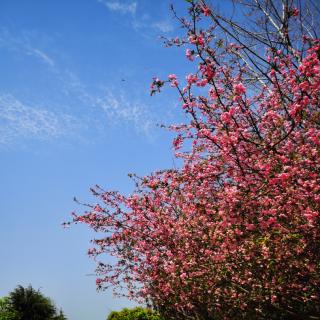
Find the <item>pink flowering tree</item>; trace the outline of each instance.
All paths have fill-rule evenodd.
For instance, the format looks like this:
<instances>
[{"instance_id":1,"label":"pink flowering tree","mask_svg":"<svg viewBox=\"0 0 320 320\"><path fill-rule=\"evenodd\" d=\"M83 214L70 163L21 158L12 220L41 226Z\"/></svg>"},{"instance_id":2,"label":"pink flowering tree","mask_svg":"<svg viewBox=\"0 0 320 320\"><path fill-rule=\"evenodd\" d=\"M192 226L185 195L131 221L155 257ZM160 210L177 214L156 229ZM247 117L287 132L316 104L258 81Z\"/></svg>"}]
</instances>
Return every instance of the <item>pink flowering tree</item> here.
<instances>
[{"instance_id":1,"label":"pink flowering tree","mask_svg":"<svg viewBox=\"0 0 320 320\"><path fill-rule=\"evenodd\" d=\"M177 133L173 143L175 155L183 161L181 168L155 172L145 177L133 176L137 187L129 197L97 186L91 190L99 201L82 214L74 214L73 221L87 224L96 231L105 234L99 239L93 240L94 246L88 253L97 260L97 286L102 289L111 285L122 292L126 289L130 298L149 303L168 319L320 319L320 108L320 42L317 38L311 14L301 1L259 0L237 1L236 6L250 12L250 20L237 22L219 14L204 1L191 1L187 18L182 18L172 11L186 31L186 37L178 39L165 39L168 45L185 46L186 56L195 66L195 72L180 80L174 73L163 80L154 78L151 87L152 95L168 83L178 91L182 108L190 117L190 122L168 127ZM106 253L116 257L116 263L108 265L100 257Z\"/></svg>"}]
</instances>

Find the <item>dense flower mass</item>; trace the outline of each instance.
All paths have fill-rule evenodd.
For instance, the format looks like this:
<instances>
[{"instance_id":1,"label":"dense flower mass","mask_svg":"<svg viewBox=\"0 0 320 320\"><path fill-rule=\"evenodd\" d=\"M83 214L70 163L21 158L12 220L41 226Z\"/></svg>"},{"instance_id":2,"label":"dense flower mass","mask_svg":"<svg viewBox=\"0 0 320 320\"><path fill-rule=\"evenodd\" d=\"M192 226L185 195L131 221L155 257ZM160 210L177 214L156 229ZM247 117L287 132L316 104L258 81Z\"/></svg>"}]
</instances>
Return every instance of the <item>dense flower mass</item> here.
<instances>
[{"instance_id":1,"label":"dense flower mass","mask_svg":"<svg viewBox=\"0 0 320 320\"><path fill-rule=\"evenodd\" d=\"M212 49L214 29L211 25L208 31L189 29L187 59L198 62L197 72L187 75L185 87L181 87L175 74L169 75L168 81L154 80L152 90L158 91L167 81L181 93L183 111L190 115L190 123L170 126L177 134L173 144L177 156L183 160L182 168L156 172L143 178L135 177L137 189L131 196L124 196L116 192L108 192L97 187L92 190L101 202L82 215L74 215L74 221L86 223L95 230L106 233L106 237L94 241L96 246L88 253L95 257L107 252L119 258L114 266L99 262L97 286L104 287L110 284L118 286L126 285L132 298L147 300L165 315L174 314L173 319L308 319L319 314L320 310L320 139L320 41L316 39L303 39L310 46L306 53L290 50L267 50L265 78L258 84L250 80L251 69L239 57L239 47L232 43ZM208 19L213 13L201 3L200 10L194 5L194 11Z\"/></svg>"}]
</instances>

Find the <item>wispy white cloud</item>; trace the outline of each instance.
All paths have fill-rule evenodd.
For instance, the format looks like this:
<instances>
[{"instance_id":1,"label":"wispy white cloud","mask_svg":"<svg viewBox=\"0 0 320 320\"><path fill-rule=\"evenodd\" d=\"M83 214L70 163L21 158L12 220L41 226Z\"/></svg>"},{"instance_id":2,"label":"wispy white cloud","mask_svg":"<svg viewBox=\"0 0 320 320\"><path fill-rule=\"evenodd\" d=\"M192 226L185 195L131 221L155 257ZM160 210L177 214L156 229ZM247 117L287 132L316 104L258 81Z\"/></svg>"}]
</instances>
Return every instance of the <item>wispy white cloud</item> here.
<instances>
[{"instance_id":1,"label":"wispy white cloud","mask_svg":"<svg viewBox=\"0 0 320 320\"><path fill-rule=\"evenodd\" d=\"M121 91L102 88L95 88L86 84L73 72L60 66L59 62L52 59L50 55L34 46L33 37L13 34L0 28L0 47L5 47L20 54L31 56L50 67L49 72L56 80L56 92L61 95L66 104L63 112L60 108L55 108L50 102L50 97L42 98L40 103L34 104L27 103L13 95L0 93L0 144L10 142L20 137L40 139L50 139L63 136L70 136L75 129L92 127L93 123L102 129L124 124L138 133L150 137L154 127L155 127L151 112L139 97L135 99L130 98ZM78 105L77 111L71 106Z\"/></svg>"},{"instance_id":2,"label":"wispy white cloud","mask_svg":"<svg viewBox=\"0 0 320 320\"><path fill-rule=\"evenodd\" d=\"M149 30L147 31L153 30L158 31L162 33L167 33L173 31L174 28L172 23L168 19L156 21L157 22L152 22L151 16L145 13L137 14L137 10L138 6L137 2L124 3L123 1L115 0L98 0L98 2L103 4L111 11L118 12L121 14L132 14L131 20L131 24L133 28L137 31L144 31Z\"/></svg>"},{"instance_id":3,"label":"wispy white cloud","mask_svg":"<svg viewBox=\"0 0 320 320\"><path fill-rule=\"evenodd\" d=\"M155 122L147 105L142 102L141 99L136 99L127 96L124 92L117 90L108 88L104 88L102 93L93 93L74 75L70 78L72 78L74 82L66 83L66 90L69 94L76 93L77 98L81 101L83 105L90 106L93 110L95 112L101 113L99 120L103 126L111 127L119 125L125 125L130 128L131 127L138 133L146 136L150 138L155 127Z\"/></svg>"},{"instance_id":4,"label":"wispy white cloud","mask_svg":"<svg viewBox=\"0 0 320 320\"><path fill-rule=\"evenodd\" d=\"M78 121L73 117L67 114L61 114L50 111L44 107L35 107L24 103L11 95L0 95L0 144L4 144L9 143L13 140L21 137L28 138L32 137L41 140L46 140L62 136L69 134L71 130L79 126Z\"/></svg>"},{"instance_id":5,"label":"wispy white cloud","mask_svg":"<svg viewBox=\"0 0 320 320\"><path fill-rule=\"evenodd\" d=\"M73 72L69 70L59 71L58 72L56 67L56 76L62 85L64 94L73 99L80 101L81 105L86 107L86 113L90 107L91 111L91 116L101 113L98 121L102 127L111 127L124 124L138 133L151 137L153 130L156 126L151 112L149 106L142 102L142 98L129 96L125 92L113 87L104 86L100 89L89 87ZM87 118L87 122L89 123L91 119Z\"/></svg>"},{"instance_id":6,"label":"wispy white cloud","mask_svg":"<svg viewBox=\"0 0 320 320\"><path fill-rule=\"evenodd\" d=\"M116 95L110 90L106 88L105 95L100 98L96 99L96 103L106 114L109 119L116 122L121 123L132 123L137 131L146 135L150 137L153 129L155 125L150 113L146 105L141 102L129 100L123 93Z\"/></svg>"},{"instance_id":7,"label":"wispy white cloud","mask_svg":"<svg viewBox=\"0 0 320 320\"><path fill-rule=\"evenodd\" d=\"M33 56L39 59L44 63L51 67L54 67L55 63L53 59L52 58L48 56L48 54L44 52L39 49L30 46L26 46L28 47L25 47L26 51L26 54Z\"/></svg>"},{"instance_id":8,"label":"wispy white cloud","mask_svg":"<svg viewBox=\"0 0 320 320\"><path fill-rule=\"evenodd\" d=\"M171 22L166 20L162 20L164 21L159 21L152 24L152 27L155 29L159 30L160 32L167 33L173 31L174 28Z\"/></svg>"},{"instance_id":9,"label":"wispy white cloud","mask_svg":"<svg viewBox=\"0 0 320 320\"><path fill-rule=\"evenodd\" d=\"M158 21L152 23L150 18L146 17L148 18L136 18L132 21L132 25L135 30L139 32L139 31L143 31L143 32L152 30L163 33L168 33L173 31L174 29L173 25L170 21L166 20Z\"/></svg>"},{"instance_id":10,"label":"wispy white cloud","mask_svg":"<svg viewBox=\"0 0 320 320\"><path fill-rule=\"evenodd\" d=\"M111 0L98 0L98 2L103 3L109 10L114 11L120 12L122 14L128 14L128 13L133 15L136 13L137 7L137 2L125 3L123 1Z\"/></svg>"},{"instance_id":11,"label":"wispy white cloud","mask_svg":"<svg viewBox=\"0 0 320 320\"><path fill-rule=\"evenodd\" d=\"M10 50L23 53L27 55L32 56L36 58L41 62L45 64L50 67L54 67L55 63L53 58L48 55L45 51L31 44L31 39L27 34L19 35L12 34L9 30L2 28L0 31L0 47L5 47Z\"/></svg>"}]
</instances>

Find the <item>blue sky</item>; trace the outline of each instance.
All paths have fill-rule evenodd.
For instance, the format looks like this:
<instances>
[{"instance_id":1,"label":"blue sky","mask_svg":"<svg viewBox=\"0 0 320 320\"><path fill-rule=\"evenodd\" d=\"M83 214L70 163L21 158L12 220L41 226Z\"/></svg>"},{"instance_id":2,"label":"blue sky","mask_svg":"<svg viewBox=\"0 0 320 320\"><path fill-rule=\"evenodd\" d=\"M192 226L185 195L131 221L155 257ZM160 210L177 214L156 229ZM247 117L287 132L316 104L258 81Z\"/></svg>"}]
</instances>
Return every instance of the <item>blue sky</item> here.
<instances>
[{"instance_id":1,"label":"blue sky","mask_svg":"<svg viewBox=\"0 0 320 320\"><path fill-rule=\"evenodd\" d=\"M170 1L128 0L59 0L55 1L43 0L1 0L0 5L0 153L1 198L0 207L1 222L0 227L0 296L4 296L18 284L25 285L31 284L53 299L71 320L105 319L109 311L133 304L124 299L112 299L112 292L96 293L94 272L95 264L85 255L93 234L83 226L75 226L67 230L61 228L61 222L69 220L71 211L83 209L72 201L74 196L83 201L95 202L88 191L91 186L98 184L106 188L130 192L133 186L126 173L133 172L143 175L156 169L172 167L171 134L157 127L157 123L172 123L183 120L176 93L169 89L161 95L150 97L149 86L153 75L163 77L173 72L183 72L192 67L185 58L182 50L164 48L159 35L174 36L180 32L169 10ZM173 1L180 11L185 5L184 1Z\"/></svg>"}]
</instances>

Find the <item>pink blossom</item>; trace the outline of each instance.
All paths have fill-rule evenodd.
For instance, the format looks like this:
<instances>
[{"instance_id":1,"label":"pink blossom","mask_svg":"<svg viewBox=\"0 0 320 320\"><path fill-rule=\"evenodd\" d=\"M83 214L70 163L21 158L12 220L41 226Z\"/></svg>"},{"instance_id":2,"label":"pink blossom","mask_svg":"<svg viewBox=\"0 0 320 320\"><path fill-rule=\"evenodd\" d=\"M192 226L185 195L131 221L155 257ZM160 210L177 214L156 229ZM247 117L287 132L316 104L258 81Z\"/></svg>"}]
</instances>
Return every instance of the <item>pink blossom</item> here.
<instances>
[{"instance_id":1,"label":"pink blossom","mask_svg":"<svg viewBox=\"0 0 320 320\"><path fill-rule=\"evenodd\" d=\"M189 50L191 49L186 49L186 57L191 61L195 60L194 59L194 55L193 51Z\"/></svg>"},{"instance_id":2,"label":"pink blossom","mask_svg":"<svg viewBox=\"0 0 320 320\"><path fill-rule=\"evenodd\" d=\"M204 15L206 16L210 16L211 14L211 10L207 7L203 6L202 9Z\"/></svg>"},{"instance_id":3,"label":"pink blossom","mask_svg":"<svg viewBox=\"0 0 320 320\"><path fill-rule=\"evenodd\" d=\"M240 82L240 83L234 85L234 89L236 94L239 95L245 94L246 90L245 86Z\"/></svg>"}]
</instances>

